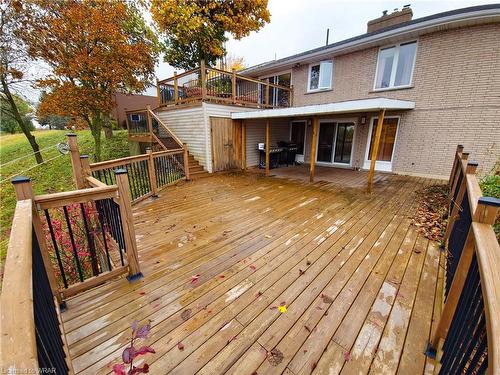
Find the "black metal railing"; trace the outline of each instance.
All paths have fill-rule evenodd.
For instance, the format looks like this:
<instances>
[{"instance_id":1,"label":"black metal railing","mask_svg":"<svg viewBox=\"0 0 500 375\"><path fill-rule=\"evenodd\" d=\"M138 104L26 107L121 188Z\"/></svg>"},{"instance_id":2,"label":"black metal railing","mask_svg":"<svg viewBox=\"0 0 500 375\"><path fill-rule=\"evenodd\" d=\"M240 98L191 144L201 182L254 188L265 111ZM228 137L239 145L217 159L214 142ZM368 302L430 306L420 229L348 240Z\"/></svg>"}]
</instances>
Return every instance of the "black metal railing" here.
<instances>
[{"instance_id":1,"label":"black metal railing","mask_svg":"<svg viewBox=\"0 0 500 375\"><path fill-rule=\"evenodd\" d=\"M142 111L140 112L128 112L127 115L128 127L129 133L136 134L149 133L147 116L147 112Z\"/></svg>"},{"instance_id":2,"label":"black metal railing","mask_svg":"<svg viewBox=\"0 0 500 375\"><path fill-rule=\"evenodd\" d=\"M41 254L39 245L34 231L33 230L32 241L32 272L33 294L33 304L38 362L39 369L48 373L63 374L68 374L69 370L67 366L66 359L62 337L54 299Z\"/></svg>"},{"instance_id":3,"label":"black metal railing","mask_svg":"<svg viewBox=\"0 0 500 375\"><path fill-rule=\"evenodd\" d=\"M44 209L44 226L50 255L54 265L56 278L60 286L66 288L77 283L99 275L104 272L110 271L120 264L124 266L124 254L126 250L119 205L111 198L81 203L77 203L56 207Z\"/></svg>"},{"instance_id":4,"label":"black metal railing","mask_svg":"<svg viewBox=\"0 0 500 375\"><path fill-rule=\"evenodd\" d=\"M123 168L127 170L128 175L129 187L132 201L149 194L152 192L148 168L147 159L135 161L130 161L123 165L115 166L98 170L92 172L93 177L108 185L116 184L116 179L114 170Z\"/></svg>"},{"instance_id":5,"label":"black metal railing","mask_svg":"<svg viewBox=\"0 0 500 375\"><path fill-rule=\"evenodd\" d=\"M449 330L443 346L443 355L441 359L442 366L438 374L485 374L488 367L488 352L486 322L483 297L481 287L481 280L476 255L474 254L467 276L466 281Z\"/></svg>"},{"instance_id":6,"label":"black metal railing","mask_svg":"<svg viewBox=\"0 0 500 375\"><path fill-rule=\"evenodd\" d=\"M157 185L158 188L175 182L185 177L184 166L184 158L182 150L180 153L172 154L161 154L154 157L154 166L156 175Z\"/></svg>"},{"instance_id":7,"label":"black metal railing","mask_svg":"<svg viewBox=\"0 0 500 375\"><path fill-rule=\"evenodd\" d=\"M448 248L446 260L447 264L446 271L445 298L448 295L464 246L472 222L472 218L470 210L469 198L466 190L461 202L455 202L451 204L457 204L459 208L459 216L454 224L448 241Z\"/></svg>"}]
</instances>

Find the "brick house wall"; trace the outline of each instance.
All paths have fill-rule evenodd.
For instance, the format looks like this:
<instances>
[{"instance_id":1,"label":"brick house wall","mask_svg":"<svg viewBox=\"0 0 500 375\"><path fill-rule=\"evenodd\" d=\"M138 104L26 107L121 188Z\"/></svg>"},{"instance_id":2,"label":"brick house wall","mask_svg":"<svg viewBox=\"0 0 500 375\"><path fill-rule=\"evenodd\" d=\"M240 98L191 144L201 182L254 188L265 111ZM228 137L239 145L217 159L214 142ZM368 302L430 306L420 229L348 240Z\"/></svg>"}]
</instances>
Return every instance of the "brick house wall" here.
<instances>
[{"instance_id":1,"label":"brick house wall","mask_svg":"<svg viewBox=\"0 0 500 375\"><path fill-rule=\"evenodd\" d=\"M292 70L292 82L294 89L294 106L300 106L366 98L381 97L415 101L417 108L397 115L401 116L393 162L393 172L421 175L448 177L456 144L464 144L465 150L470 152L470 158L479 162L479 173L487 173L493 168L500 155L500 23L462 28L428 34L418 37L417 53L411 88L373 92L378 48L372 48L334 57L333 89L325 92L307 93L308 65L304 64ZM367 123L356 127L355 138L354 165L360 167L364 161L370 118L372 114L368 114Z\"/></svg>"}]
</instances>

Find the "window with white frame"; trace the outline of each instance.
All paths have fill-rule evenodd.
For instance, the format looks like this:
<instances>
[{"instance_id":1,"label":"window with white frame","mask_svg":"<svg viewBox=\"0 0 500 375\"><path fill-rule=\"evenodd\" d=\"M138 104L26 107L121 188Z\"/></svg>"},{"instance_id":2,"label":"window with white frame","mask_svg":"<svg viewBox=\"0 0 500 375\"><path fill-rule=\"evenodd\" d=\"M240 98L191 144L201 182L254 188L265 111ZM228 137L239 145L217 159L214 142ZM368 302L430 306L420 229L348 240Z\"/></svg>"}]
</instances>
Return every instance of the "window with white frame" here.
<instances>
[{"instance_id":1,"label":"window with white frame","mask_svg":"<svg viewBox=\"0 0 500 375\"><path fill-rule=\"evenodd\" d=\"M321 61L323 62L312 64L309 67L308 91L311 92L329 89L333 88L332 87L333 61Z\"/></svg>"},{"instance_id":2,"label":"window with white frame","mask_svg":"<svg viewBox=\"0 0 500 375\"><path fill-rule=\"evenodd\" d=\"M416 52L417 42L413 41L414 42L403 43L388 47L383 48L379 50L377 65L377 70L375 82L375 89L381 89L402 87L409 86L411 82L414 66Z\"/></svg>"}]
</instances>

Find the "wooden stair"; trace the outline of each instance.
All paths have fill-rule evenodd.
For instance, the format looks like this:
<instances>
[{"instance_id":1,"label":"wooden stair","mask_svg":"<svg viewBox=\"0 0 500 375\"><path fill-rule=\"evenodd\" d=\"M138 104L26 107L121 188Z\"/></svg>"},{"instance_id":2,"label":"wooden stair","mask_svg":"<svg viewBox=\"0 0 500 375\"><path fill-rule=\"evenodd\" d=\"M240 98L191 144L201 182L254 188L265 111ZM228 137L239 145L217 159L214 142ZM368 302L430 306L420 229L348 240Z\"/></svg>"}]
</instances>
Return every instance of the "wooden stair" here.
<instances>
[{"instance_id":1,"label":"wooden stair","mask_svg":"<svg viewBox=\"0 0 500 375\"><path fill-rule=\"evenodd\" d=\"M195 159L193 155L191 155L188 151L189 168L190 174L190 178L192 179L196 179L206 177L210 176L209 175L209 173L205 170L203 166L199 164L198 160Z\"/></svg>"}]
</instances>

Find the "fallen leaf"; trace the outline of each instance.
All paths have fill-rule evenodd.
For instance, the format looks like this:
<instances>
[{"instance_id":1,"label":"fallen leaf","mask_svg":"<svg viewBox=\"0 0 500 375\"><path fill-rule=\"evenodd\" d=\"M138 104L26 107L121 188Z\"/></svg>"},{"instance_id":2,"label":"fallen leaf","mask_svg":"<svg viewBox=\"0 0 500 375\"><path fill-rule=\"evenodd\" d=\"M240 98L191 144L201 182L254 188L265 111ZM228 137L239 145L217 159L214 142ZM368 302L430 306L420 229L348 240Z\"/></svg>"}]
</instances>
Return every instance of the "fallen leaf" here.
<instances>
[{"instance_id":1,"label":"fallen leaf","mask_svg":"<svg viewBox=\"0 0 500 375\"><path fill-rule=\"evenodd\" d=\"M266 233L265 238L269 238L268 239L273 237L271 235L267 235Z\"/></svg>"},{"instance_id":2,"label":"fallen leaf","mask_svg":"<svg viewBox=\"0 0 500 375\"><path fill-rule=\"evenodd\" d=\"M183 351L184 349L184 344L182 342L178 342L177 346L180 351Z\"/></svg>"},{"instance_id":3,"label":"fallen leaf","mask_svg":"<svg viewBox=\"0 0 500 375\"><path fill-rule=\"evenodd\" d=\"M200 278L201 275L197 274L195 275L193 275L191 280L191 284L193 284L197 283L199 278Z\"/></svg>"},{"instance_id":4,"label":"fallen leaf","mask_svg":"<svg viewBox=\"0 0 500 375\"><path fill-rule=\"evenodd\" d=\"M282 352L276 348L273 348L268 354L268 359L269 363L273 366L275 366L279 365L282 361L284 357Z\"/></svg>"},{"instance_id":5,"label":"fallen leaf","mask_svg":"<svg viewBox=\"0 0 500 375\"><path fill-rule=\"evenodd\" d=\"M350 361L351 357L350 356L350 352L344 352L344 359L346 362Z\"/></svg>"},{"instance_id":6,"label":"fallen leaf","mask_svg":"<svg viewBox=\"0 0 500 375\"><path fill-rule=\"evenodd\" d=\"M191 309L185 309L181 314L181 318L185 321L189 319L191 315L192 311Z\"/></svg>"},{"instance_id":7,"label":"fallen leaf","mask_svg":"<svg viewBox=\"0 0 500 375\"><path fill-rule=\"evenodd\" d=\"M287 306L285 305L281 305L283 306L278 306L278 311L281 313L285 313L287 310Z\"/></svg>"},{"instance_id":8,"label":"fallen leaf","mask_svg":"<svg viewBox=\"0 0 500 375\"><path fill-rule=\"evenodd\" d=\"M302 276L305 272L301 269L299 269L299 276Z\"/></svg>"},{"instance_id":9,"label":"fallen leaf","mask_svg":"<svg viewBox=\"0 0 500 375\"><path fill-rule=\"evenodd\" d=\"M324 303L329 304L333 303L333 299L330 297L324 294L321 294L321 297Z\"/></svg>"},{"instance_id":10,"label":"fallen leaf","mask_svg":"<svg viewBox=\"0 0 500 375\"><path fill-rule=\"evenodd\" d=\"M142 291L138 293L141 295L145 295L147 293L143 291Z\"/></svg>"},{"instance_id":11,"label":"fallen leaf","mask_svg":"<svg viewBox=\"0 0 500 375\"><path fill-rule=\"evenodd\" d=\"M308 266L312 264L311 263L308 259L306 262L307 267Z\"/></svg>"},{"instance_id":12,"label":"fallen leaf","mask_svg":"<svg viewBox=\"0 0 500 375\"><path fill-rule=\"evenodd\" d=\"M254 265L250 265L249 268L253 270L256 270L256 266Z\"/></svg>"},{"instance_id":13,"label":"fallen leaf","mask_svg":"<svg viewBox=\"0 0 500 375\"><path fill-rule=\"evenodd\" d=\"M218 278L223 279L225 278L225 275L219 275Z\"/></svg>"}]
</instances>

